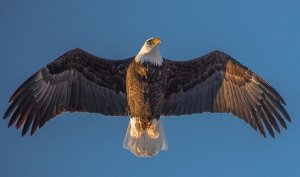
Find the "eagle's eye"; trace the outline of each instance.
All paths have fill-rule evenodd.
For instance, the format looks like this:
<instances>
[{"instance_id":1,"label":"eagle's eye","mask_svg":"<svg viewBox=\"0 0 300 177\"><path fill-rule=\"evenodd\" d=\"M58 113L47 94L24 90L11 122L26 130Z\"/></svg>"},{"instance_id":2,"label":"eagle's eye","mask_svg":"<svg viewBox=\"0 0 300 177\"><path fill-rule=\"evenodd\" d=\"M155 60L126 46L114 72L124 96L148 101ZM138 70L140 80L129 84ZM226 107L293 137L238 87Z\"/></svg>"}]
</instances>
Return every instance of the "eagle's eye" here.
<instances>
[{"instance_id":1,"label":"eagle's eye","mask_svg":"<svg viewBox=\"0 0 300 177\"><path fill-rule=\"evenodd\" d=\"M153 43L152 39L150 40L148 40L147 43L148 45L152 45L152 41Z\"/></svg>"}]
</instances>

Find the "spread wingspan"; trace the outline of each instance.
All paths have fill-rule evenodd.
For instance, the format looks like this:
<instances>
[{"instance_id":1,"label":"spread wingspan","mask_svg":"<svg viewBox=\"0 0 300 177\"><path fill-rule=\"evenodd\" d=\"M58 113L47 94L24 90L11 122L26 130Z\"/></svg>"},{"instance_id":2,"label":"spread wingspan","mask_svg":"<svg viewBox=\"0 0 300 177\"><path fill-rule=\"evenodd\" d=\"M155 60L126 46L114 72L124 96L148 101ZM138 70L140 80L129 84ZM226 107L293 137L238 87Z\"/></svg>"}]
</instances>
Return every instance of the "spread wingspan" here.
<instances>
[{"instance_id":1,"label":"spread wingspan","mask_svg":"<svg viewBox=\"0 0 300 177\"><path fill-rule=\"evenodd\" d=\"M285 103L283 99L273 87L255 73L239 63L231 57L224 53L219 51L214 51L202 57L193 60L177 62L175 61L165 60L165 66L168 71L168 84L166 94L166 98L162 115L180 115L207 112L231 113L249 123L254 129L258 128L261 134L266 137L264 127L266 128L272 137L274 137L274 129L278 132L280 132L278 121L282 127L287 128L284 119L291 121L290 117L284 107Z\"/></svg>"},{"instance_id":2,"label":"spread wingspan","mask_svg":"<svg viewBox=\"0 0 300 177\"><path fill-rule=\"evenodd\" d=\"M51 63L47 65L38 71L22 84L15 92L10 99L10 105L4 116L4 119L12 115L9 122L9 127L15 123L17 128L23 127L22 135L25 135L31 126L31 135L39 128L43 126L46 122L65 111L74 112L74 111L83 112L89 112L100 113L106 115L127 115L127 104L125 84L125 76L127 68L133 58L129 58L124 60L108 60L94 56L80 49L74 49L64 54Z\"/></svg>"}]
</instances>

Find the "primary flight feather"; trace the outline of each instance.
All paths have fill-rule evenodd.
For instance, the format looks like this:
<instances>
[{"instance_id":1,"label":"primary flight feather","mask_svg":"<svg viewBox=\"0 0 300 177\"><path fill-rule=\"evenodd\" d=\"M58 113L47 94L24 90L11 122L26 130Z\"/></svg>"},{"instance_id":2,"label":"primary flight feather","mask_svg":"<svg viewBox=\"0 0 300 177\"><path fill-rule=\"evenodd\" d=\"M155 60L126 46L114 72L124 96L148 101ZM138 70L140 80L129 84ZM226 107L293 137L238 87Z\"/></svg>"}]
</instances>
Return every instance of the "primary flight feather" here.
<instances>
[{"instance_id":1,"label":"primary flight feather","mask_svg":"<svg viewBox=\"0 0 300 177\"><path fill-rule=\"evenodd\" d=\"M286 102L272 86L256 74L223 52L214 51L196 59L184 61L173 61L162 58L158 48L160 42L160 38L150 38L143 45L138 54L134 57L122 60L110 60L94 56L80 49L74 49L67 52L35 73L28 79L14 92L9 101L10 105L5 114L4 119L10 117L9 126L16 124L17 129L23 126L22 135L26 134L31 127L31 136L48 121L64 112L90 112L113 116L131 116L123 146L138 156L146 157L155 155L168 147L160 118L162 116L175 116L206 112L231 113L248 123L265 137L265 128L273 138L276 131L280 133L280 126L287 128L285 120L291 121L290 117L284 106Z\"/></svg>"}]
</instances>

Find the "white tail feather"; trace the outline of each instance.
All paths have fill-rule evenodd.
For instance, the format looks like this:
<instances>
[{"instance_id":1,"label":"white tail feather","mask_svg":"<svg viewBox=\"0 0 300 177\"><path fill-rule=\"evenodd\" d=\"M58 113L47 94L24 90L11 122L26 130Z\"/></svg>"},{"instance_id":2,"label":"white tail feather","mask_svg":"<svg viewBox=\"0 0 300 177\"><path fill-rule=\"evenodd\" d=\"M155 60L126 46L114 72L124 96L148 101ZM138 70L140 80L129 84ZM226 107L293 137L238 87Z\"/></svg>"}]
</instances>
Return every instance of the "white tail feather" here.
<instances>
[{"instance_id":1,"label":"white tail feather","mask_svg":"<svg viewBox=\"0 0 300 177\"><path fill-rule=\"evenodd\" d=\"M151 127L144 131L141 129L140 125L137 120L137 118L130 118L130 120L124 141L123 147L130 150L131 152L137 156L142 157L148 157L153 156L157 154L162 150L167 150L168 148L167 142L164 133L163 129L162 124L159 120L153 119Z\"/></svg>"}]
</instances>

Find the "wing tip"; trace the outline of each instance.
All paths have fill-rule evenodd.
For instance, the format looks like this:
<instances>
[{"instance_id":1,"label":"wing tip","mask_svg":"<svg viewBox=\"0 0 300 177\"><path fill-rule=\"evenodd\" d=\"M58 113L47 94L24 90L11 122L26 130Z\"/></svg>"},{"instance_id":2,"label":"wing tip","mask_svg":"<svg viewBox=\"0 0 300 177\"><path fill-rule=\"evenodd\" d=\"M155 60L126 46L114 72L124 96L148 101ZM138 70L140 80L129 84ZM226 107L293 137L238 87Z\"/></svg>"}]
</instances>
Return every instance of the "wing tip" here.
<instances>
[{"instance_id":1,"label":"wing tip","mask_svg":"<svg viewBox=\"0 0 300 177\"><path fill-rule=\"evenodd\" d=\"M286 110L286 115L284 116L287 121L291 123L292 121L291 117L290 116Z\"/></svg>"},{"instance_id":2,"label":"wing tip","mask_svg":"<svg viewBox=\"0 0 300 177\"><path fill-rule=\"evenodd\" d=\"M7 113L5 113L2 118L4 120L5 120L10 116L5 114Z\"/></svg>"},{"instance_id":3,"label":"wing tip","mask_svg":"<svg viewBox=\"0 0 300 177\"><path fill-rule=\"evenodd\" d=\"M38 128L38 126L37 125L33 125L31 129L30 136L33 136Z\"/></svg>"},{"instance_id":4,"label":"wing tip","mask_svg":"<svg viewBox=\"0 0 300 177\"><path fill-rule=\"evenodd\" d=\"M27 132L22 131L21 137L24 137L27 133Z\"/></svg>"}]
</instances>

